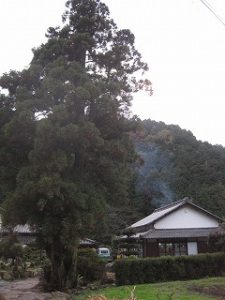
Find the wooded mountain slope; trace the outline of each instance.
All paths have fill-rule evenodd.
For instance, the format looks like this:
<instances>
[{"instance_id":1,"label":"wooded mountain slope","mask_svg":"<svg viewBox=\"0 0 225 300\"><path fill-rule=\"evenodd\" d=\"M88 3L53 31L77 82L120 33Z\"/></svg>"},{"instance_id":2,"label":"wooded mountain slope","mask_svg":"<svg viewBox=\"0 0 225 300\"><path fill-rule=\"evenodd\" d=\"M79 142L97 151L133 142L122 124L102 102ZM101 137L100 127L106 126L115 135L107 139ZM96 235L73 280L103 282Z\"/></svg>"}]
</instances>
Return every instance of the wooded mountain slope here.
<instances>
[{"instance_id":1,"label":"wooded mountain slope","mask_svg":"<svg viewBox=\"0 0 225 300\"><path fill-rule=\"evenodd\" d=\"M165 123L153 121L149 119L141 122L143 128L135 134L134 141L136 149L141 159L140 166L137 166L136 193L139 204L139 209L145 214L149 213L151 207L157 207L163 204L185 197L191 197L196 203L220 216L225 216L225 148L220 145L212 145L206 142L198 141L190 131L184 130L175 125L166 125Z\"/></svg>"}]
</instances>

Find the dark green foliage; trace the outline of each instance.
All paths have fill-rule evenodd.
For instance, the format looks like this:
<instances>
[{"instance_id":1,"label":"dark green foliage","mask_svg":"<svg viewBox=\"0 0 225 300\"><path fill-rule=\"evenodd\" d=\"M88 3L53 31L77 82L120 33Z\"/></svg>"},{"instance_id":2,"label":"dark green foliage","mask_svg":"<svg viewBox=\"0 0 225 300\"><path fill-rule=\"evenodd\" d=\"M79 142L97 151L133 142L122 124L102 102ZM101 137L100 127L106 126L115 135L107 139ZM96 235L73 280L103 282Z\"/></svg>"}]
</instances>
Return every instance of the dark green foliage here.
<instances>
[{"instance_id":1,"label":"dark green foliage","mask_svg":"<svg viewBox=\"0 0 225 300\"><path fill-rule=\"evenodd\" d=\"M171 156L162 149L156 144L139 140L141 141L136 142L135 145L136 150L142 160L141 164L137 166L137 172L138 174L136 182L136 192L138 196L142 195L143 199L142 201L143 205L148 204L149 207L148 212L151 213L151 207L149 204L155 205L157 207L161 204L169 202L174 198L174 194L171 188L170 189L171 182L174 176L174 165L171 160ZM140 205L140 209L143 209L142 205Z\"/></svg>"},{"instance_id":2,"label":"dark green foliage","mask_svg":"<svg viewBox=\"0 0 225 300\"><path fill-rule=\"evenodd\" d=\"M122 203L125 211L131 197L130 188L133 176L131 169L136 157L129 135L130 130L136 121L128 118L133 92L146 88L151 94L151 83L147 80L137 80L134 72L147 70L147 65L142 62L140 53L135 49L134 36L129 30L119 30L111 18L107 6L99 0L72 0L66 2L67 10L63 17L64 27L49 28L47 42L34 50L34 57L28 69L21 72L12 71L0 77L0 87L6 90L6 95L0 95L0 173L0 190L4 197L4 223L15 224L30 224L37 233L40 246L45 250L51 264L48 278L52 289L73 288L76 284L76 273L78 240L86 236L92 237L94 232L101 232L106 226L105 216L110 214L110 208L119 207Z\"/></svg>"},{"instance_id":3,"label":"dark green foliage","mask_svg":"<svg viewBox=\"0 0 225 300\"><path fill-rule=\"evenodd\" d=\"M213 234L209 236L208 241L208 246L209 252L225 252L225 234Z\"/></svg>"},{"instance_id":4,"label":"dark green foliage","mask_svg":"<svg viewBox=\"0 0 225 300\"><path fill-rule=\"evenodd\" d=\"M77 255L77 268L76 272L77 280L77 285L80 286L86 285L91 282L96 281L101 281L103 277L104 273L105 266L105 262L99 258L95 250L91 249L79 249ZM48 263L46 263L43 268L44 272L44 278L46 279L44 283L45 285L45 289L51 291L53 287L48 283L50 283L51 275L51 265Z\"/></svg>"},{"instance_id":5,"label":"dark green foliage","mask_svg":"<svg viewBox=\"0 0 225 300\"><path fill-rule=\"evenodd\" d=\"M18 263L18 259L19 261L23 256L24 253L22 245L19 243L16 237L17 236L11 235L0 242L0 257L2 257L4 259L11 259L13 264L14 264Z\"/></svg>"},{"instance_id":6,"label":"dark green foliage","mask_svg":"<svg viewBox=\"0 0 225 300\"><path fill-rule=\"evenodd\" d=\"M2 261L0 265L0 270L4 270L7 271L8 280L23 278L26 278L27 276L26 270L26 266L24 262L24 249L20 243L18 241L16 236L14 235L9 235L9 236L3 239L0 243L0 258Z\"/></svg>"},{"instance_id":7,"label":"dark green foliage","mask_svg":"<svg viewBox=\"0 0 225 300\"><path fill-rule=\"evenodd\" d=\"M104 261L100 259L95 251L91 249L79 249L78 251L78 255L77 270L78 276L81 276L82 280L83 283L92 282L92 281L101 280L104 273L105 263Z\"/></svg>"},{"instance_id":8,"label":"dark green foliage","mask_svg":"<svg viewBox=\"0 0 225 300\"><path fill-rule=\"evenodd\" d=\"M224 170L225 160L225 150L222 146L218 145L213 146L206 142L198 141L190 131L182 130L179 126L173 125L167 125L162 122L157 122L149 120L142 121L142 130L136 133L134 140L135 141L136 149L143 161L137 170L138 172L136 189L139 196L139 204L142 211L149 211L149 206L158 206L187 196L194 199L195 203L220 216L224 216L225 206L225 174Z\"/></svg>"},{"instance_id":9,"label":"dark green foliage","mask_svg":"<svg viewBox=\"0 0 225 300\"><path fill-rule=\"evenodd\" d=\"M23 260L29 263L29 267L42 267L48 264L49 264L49 262L45 252L41 249L38 248L37 245L33 244L29 244L29 246L25 246L23 250Z\"/></svg>"},{"instance_id":10,"label":"dark green foliage","mask_svg":"<svg viewBox=\"0 0 225 300\"><path fill-rule=\"evenodd\" d=\"M166 257L156 258L134 259L128 259L120 260L116 261L115 265L116 279L118 285L131 284L136 284L157 282L166 281L179 280L194 279L206 277L220 276L224 274L225 270L225 253L216 253L214 254L205 254L194 256Z\"/></svg>"}]
</instances>

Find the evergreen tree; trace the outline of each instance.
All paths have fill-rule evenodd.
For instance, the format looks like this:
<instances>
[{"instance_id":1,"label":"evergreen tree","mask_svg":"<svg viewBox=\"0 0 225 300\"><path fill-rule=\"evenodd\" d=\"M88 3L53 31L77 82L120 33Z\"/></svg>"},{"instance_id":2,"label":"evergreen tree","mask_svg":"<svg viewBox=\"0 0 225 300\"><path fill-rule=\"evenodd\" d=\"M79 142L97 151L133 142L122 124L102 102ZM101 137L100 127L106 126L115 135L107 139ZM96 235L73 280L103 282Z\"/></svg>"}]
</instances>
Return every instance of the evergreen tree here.
<instances>
[{"instance_id":1,"label":"evergreen tree","mask_svg":"<svg viewBox=\"0 0 225 300\"><path fill-rule=\"evenodd\" d=\"M63 16L64 27L49 28L46 43L34 50L34 56L29 68L21 72L11 72L0 79L0 86L8 91L6 95L1 95L1 111L5 117L0 129L0 138L3 142L0 147L0 162L1 188L5 195L4 205L6 209L5 222L13 224L29 223L36 230L40 242L46 251L51 263L50 284L52 288L61 290L76 286L76 262L79 239L103 225L105 207L123 205L129 201L130 186L132 175L129 167L135 161L135 154L129 138L129 132L133 122L128 116L132 93L144 88L151 93L151 83L147 80L138 80L135 76L135 72L147 70L147 65L142 62L140 53L134 47L134 35L128 30L119 30L109 15L108 7L99 0L72 0L66 2L67 9Z\"/></svg>"},{"instance_id":2,"label":"evergreen tree","mask_svg":"<svg viewBox=\"0 0 225 300\"><path fill-rule=\"evenodd\" d=\"M167 125L162 122L156 122L149 119L142 122L142 130L137 133L135 137L135 143L137 152L143 160L143 165L136 169L138 173L136 184L136 191L140 196L138 200L141 205L141 210L147 215L150 205L158 207L163 204L186 197L191 197L196 203L215 214L224 218L225 204L225 175L224 171L225 159L225 151L224 147L217 145L210 145L209 143L198 141L190 131L182 130L179 126L173 125ZM147 203L144 198L148 199Z\"/></svg>"}]
</instances>

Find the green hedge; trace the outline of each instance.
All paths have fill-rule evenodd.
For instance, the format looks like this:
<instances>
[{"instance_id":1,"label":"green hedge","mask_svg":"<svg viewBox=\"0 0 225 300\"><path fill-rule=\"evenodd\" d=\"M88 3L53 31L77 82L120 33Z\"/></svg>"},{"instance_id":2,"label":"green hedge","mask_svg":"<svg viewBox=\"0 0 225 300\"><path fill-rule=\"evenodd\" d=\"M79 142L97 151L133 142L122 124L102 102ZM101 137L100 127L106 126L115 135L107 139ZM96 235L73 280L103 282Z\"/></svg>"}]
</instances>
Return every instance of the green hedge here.
<instances>
[{"instance_id":1,"label":"green hedge","mask_svg":"<svg viewBox=\"0 0 225 300\"><path fill-rule=\"evenodd\" d=\"M189 256L171 257L171 256L155 258L126 259L116 261L115 264L116 281L118 285L148 283L166 281L181 280L202 278L208 276L222 276L225 272L225 253L216 253L212 254L204 254L193 256Z\"/></svg>"},{"instance_id":2,"label":"green hedge","mask_svg":"<svg viewBox=\"0 0 225 300\"><path fill-rule=\"evenodd\" d=\"M97 253L90 249L79 249L78 253L77 270L78 274L83 277L82 278L84 282L85 283L90 282L102 279L102 277L104 273L105 266L105 262L101 259L98 257Z\"/></svg>"}]
</instances>

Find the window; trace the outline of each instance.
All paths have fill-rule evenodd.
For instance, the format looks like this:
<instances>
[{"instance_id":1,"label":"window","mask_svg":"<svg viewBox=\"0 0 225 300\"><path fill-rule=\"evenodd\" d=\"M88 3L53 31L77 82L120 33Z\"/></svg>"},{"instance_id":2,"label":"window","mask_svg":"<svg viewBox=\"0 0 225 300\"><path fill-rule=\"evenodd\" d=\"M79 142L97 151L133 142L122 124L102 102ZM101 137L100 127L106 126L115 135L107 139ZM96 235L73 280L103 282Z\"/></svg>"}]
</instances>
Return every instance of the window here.
<instances>
[{"instance_id":1,"label":"window","mask_svg":"<svg viewBox=\"0 0 225 300\"><path fill-rule=\"evenodd\" d=\"M187 255L187 243L174 243L174 255L176 256Z\"/></svg>"},{"instance_id":2,"label":"window","mask_svg":"<svg viewBox=\"0 0 225 300\"><path fill-rule=\"evenodd\" d=\"M169 243L163 242L158 244L159 248L159 255L162 256L168 256L168 255L172 256L176 256L187 255L187 243L183 242Z\"/></svg>"},{"instance_id":3,"label":"window","mask_svg":"<svg viewBox=\"0 0 225 300\"><path fill-rule=\"evenodd\" d=\"M108 254L110 252L107 250L101 250L100 253L103 254Z\"/></svg>"},{"instance_id":4,"label":"window","mask_svg":"<svg viewBox=\"0 0 225 300\"><path fill-rule=\"evenodd\" d=\"M159 255L162 256L173 255L173 244L171 243L159 243Z\"/></svg>"}]
</instances>

